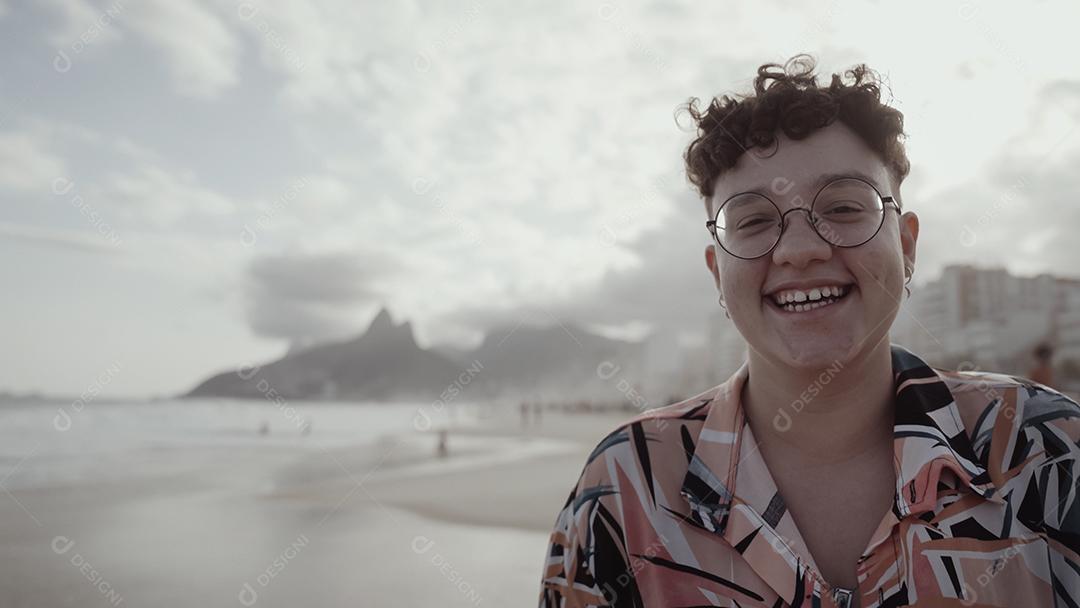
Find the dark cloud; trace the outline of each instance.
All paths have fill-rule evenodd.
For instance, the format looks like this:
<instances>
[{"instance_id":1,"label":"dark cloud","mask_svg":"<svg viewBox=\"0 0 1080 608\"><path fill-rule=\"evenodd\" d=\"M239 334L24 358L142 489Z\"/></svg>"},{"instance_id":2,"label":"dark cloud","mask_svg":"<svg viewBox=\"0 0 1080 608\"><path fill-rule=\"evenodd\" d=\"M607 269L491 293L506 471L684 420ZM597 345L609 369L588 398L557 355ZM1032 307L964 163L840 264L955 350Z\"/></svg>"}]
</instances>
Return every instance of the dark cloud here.
<instances>
[{"instance_id":1,"label":"dark cloud","mask_svg":"<svg viewBox=\"0 0 1080 608\"><path fill-rule=\"evenodd\" d=\"M343 338L362 329L371 305L380 303L384 296L373 284L380 278L401 268L395 260L383 254L345 252L316 254L291 254L263 257L255 260L248 269L246 290L248 319L252 330L263 336L288 339L295 343L309 343Z\"/></svg>"},{"instance_id":2,"label":"dark cloud","mask_svg":"<svg viewBox=\"0 0 1080 608\"><path fill-rule=\"evenodd\" d=\"M536 303L526 303L510 311L479 308L464 309L447 317L443 321L481 330L517 324L552 324L555 319L583 324L622 325L636 321L649 323L658 331L706 331L707 317L719 307L716 290L704 262L704 248L710 241L703 203L687 193L676 204L678 208L669 213L664 221L627 244L621 244L617 229L614 238L616 246L626 246L640 261L640 265L629 270L607 272L595 286L576 294L572 300L541 300ZM598 239L611 240L611 232L596 235Z\"/></svg>"}]
</instances>

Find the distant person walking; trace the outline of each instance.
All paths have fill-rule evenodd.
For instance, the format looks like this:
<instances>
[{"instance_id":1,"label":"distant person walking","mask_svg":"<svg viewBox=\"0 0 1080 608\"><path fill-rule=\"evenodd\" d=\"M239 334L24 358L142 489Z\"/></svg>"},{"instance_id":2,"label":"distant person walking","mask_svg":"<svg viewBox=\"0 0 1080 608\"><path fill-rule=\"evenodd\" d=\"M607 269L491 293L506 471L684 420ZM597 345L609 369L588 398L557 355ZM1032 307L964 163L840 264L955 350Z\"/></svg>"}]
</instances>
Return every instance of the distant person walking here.
<instances>
[{"instance_id":1,"label":"distant person walking","mask_svg":"<svg viewBox=\"0 0 1080 608\"><path fill-rule=\"evenodd\" d=\"M448 431L445 429L440 429L438 435L437 454L440 458L444 458L448 456Z\"/></svg>"},{"instance_id":2,"label":"distant person walking","mask_svg":"<svg viewBox=\"0 0 1080 608\"><path fill-rule=\"evenodd\" d=\"M1028 372L1028 378L1033 381L1048 386L1053 386L1053 368L1052 361L1053 349L1049 344L1043 343L1037 346L1033 352L1037 364Z\"/></svg>"}]
</instances>

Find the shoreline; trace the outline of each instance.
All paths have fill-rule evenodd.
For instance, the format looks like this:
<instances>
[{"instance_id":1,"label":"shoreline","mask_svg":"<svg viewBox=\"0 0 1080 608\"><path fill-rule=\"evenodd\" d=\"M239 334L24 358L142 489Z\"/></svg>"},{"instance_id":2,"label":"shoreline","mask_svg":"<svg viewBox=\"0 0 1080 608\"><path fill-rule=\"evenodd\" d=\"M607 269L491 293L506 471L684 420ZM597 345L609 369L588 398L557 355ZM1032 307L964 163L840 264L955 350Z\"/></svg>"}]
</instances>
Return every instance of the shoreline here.
<instances>
[{"instance_id":1,"label":"shoreline","mask_svg":"<svg viewBox=\"0 0 1080 608\"><path fill-rule=\"evenodd\" d=\"M431 443L429 456L415 455L409 459L387 462L375 469L354 472L353 476L367 475L363 482L372 500L441 522L477 526L508 527L528 531L551 531L556 516L577 480L587 456L600 440L626 417L603 414L553 414L545 424L523 428L506 418L478 426L448 430L447 441L449 455L442 458L436 455L437 432L429 432ZM325 502L343 480L351 480L343 471L340 477L294 486L266 497L317 503Z\"/></svg>"},{"instance_id":2,"label":"shoreline","mask_svg":"<svg viewBox=\"0 0 1080 608\"><path fill-rule=\"evenodd\" d=\"M115 606L101 591L102 584L121 598L118 605L150 605L168 608L194 605L237 605L243 593L255 593L260 607L304 605L428 605L457 606L534 604L538 596L545 549L554 521L594 444L629 415L545 413L540 424L523 427L517 410L482 419L477 426L447 428L448 456L437 456L438 433L393 433L362 444L299 450L282 445L185 446L130 452L131 470L116 480L105 474L79 482L38 487L12 487L0 496L0 606ZM81 569L96 573L97 586ZM93 453L84 464L94 471Z\"/></svg>"}]
</instances>

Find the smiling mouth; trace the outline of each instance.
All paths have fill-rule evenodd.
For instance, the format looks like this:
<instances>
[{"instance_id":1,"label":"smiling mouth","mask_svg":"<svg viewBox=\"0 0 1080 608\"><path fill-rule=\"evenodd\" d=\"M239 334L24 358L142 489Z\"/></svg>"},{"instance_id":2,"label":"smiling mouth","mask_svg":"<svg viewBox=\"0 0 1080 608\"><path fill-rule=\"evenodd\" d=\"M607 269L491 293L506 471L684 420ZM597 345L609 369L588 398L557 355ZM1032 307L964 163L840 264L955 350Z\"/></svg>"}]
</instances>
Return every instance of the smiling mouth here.
<instances>
[{"instance_id":1,"label":"smiling mouth","mask_svg":"<svg viewBox=\"0 0 1080 608\"><path fill-rule=\"evenodd\" d=\"M849 284L841 287L840 293L836 295L831 295L825 296L819 295L817 299L812 299L808 296L804 301L793 301L782 303L778 302L775 295L764 296L764 299L773 307L780 311L788 313L803 313L827 307L839 302L849 296L854 287L854 284Z\"/></svg>"}]
</instances>

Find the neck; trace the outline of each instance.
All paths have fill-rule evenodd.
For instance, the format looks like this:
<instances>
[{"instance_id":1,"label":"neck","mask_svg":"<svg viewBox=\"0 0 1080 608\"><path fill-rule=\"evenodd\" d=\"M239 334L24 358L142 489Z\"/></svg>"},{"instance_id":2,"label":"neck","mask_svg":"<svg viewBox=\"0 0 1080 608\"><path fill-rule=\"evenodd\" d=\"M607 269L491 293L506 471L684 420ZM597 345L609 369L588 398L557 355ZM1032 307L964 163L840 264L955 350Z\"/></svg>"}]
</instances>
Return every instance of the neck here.
<instances>
[{"instance_id":1,"label":"neck","mask_svg":"<svg viewBox=\"0 0 1080 608\"><path fill-rule=\"evenodd\" d=\"M891 448L894 419L894 399L890 342L887 335L868 352L859 352L848 363L837 363L819 370L797 370L764 358L750 349L748 362L749 376L742 393L743 406L755 438L762 444L768 443L772 450L790 452L807 465L836 464L853 459L875 449Z\"/></svg>"}]
</instances>

